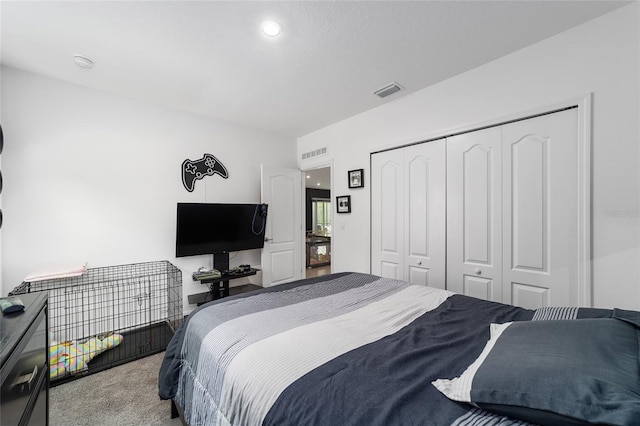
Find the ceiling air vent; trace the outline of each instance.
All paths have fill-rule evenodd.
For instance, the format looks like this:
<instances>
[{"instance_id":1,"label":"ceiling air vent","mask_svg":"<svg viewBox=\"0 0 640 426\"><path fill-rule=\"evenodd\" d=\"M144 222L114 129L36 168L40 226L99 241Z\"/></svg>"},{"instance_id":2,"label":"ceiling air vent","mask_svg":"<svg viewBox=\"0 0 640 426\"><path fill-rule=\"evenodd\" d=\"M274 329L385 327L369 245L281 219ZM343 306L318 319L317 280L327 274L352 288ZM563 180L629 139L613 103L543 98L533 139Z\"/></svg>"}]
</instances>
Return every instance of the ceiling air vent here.
<instances>
[{"instance_id":1,"label":"ceiling air vent","mask_svg":"<svg viewBox=\"0 0 640 426\"><path fill-rule=\"evenodd\" d=\"M323 147L315 150L304 153L302 153L302 160L303 160L326 154L327 152L327 147Z\"/></svg>"},{"instance_id":2,"label":"ceiling air vent","mask_svg":"<svg viewBox=\"0 0 640 426\"><path fill-rule=\"evenodd\" d=\"M394 82L392 82L392 83L375 91L374 94L380 97L380 98L384 98L401 90L402 88L398 83Z\"/></svg>"}]
</instances>

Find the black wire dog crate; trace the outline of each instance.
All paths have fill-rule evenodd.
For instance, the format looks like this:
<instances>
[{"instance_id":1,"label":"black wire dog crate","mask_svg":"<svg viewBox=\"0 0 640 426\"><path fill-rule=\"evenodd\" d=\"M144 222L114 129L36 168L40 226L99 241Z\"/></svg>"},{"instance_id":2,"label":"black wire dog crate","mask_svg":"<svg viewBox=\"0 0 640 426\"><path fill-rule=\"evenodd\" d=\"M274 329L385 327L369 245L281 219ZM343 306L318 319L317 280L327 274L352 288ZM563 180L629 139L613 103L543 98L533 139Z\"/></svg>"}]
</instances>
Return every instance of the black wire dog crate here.
<instances>
[{"instance_id":1,"label":"black wire dog crate","mask_svg":"<svg viewBox=\"0 0 640 426\"><path fill-rule=\"evenodd\" d=\"M49 300L50 371L51 384L55 385L163 351L183 320L182 287L182 272L167 260L134 264L92 268L80 276L22 283L12 291L12 295L43 291L47 291Z\"/></svg>"}]
</instances>

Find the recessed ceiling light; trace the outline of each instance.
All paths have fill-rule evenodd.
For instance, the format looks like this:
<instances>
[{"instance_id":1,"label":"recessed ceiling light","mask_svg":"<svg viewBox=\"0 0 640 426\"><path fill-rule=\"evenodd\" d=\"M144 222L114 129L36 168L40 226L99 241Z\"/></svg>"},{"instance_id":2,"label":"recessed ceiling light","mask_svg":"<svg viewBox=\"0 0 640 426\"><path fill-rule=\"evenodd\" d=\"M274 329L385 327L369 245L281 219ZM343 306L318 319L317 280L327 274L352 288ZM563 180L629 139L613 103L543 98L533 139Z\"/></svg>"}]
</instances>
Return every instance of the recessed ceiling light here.
<instances>
[{"instance_id":1,"label":"recessed ceiling light","mask_svg":"<svg viewBox=\"0 0 640 426\"><path fill-rule=\"evenodd\" d=\"M312 177L310 175L306 175L306 178L309 179Z\"/></svg>"},{"instance_id":2,"label":"recessed ceiling light","mask_svg":"<svg viewBox=\"0 0 640 426\"><path fill-rule=\"evenodd\" d=\"M86 57L82 55L74 55L74 60L77 65L82 68L86 68L88 69L93 68L94 64L94 63L91 59Z\"/></svg>"},{"instance_id":3,"label":"recessed ceiling light","mask_svg":"<svg viewBox=\"0 0 640 426\"><path fill-rule=\"evenodd\" d=\"M281 27L277 22L271 21L267 21L263 23L261 27L264 34L270 37L276 37L280 35L281 31Z\"/></svg>"},{"instance_id":4,"label":"recessed ceiling light","mask_svg":"<svg viewBox=\"0 0 640 426\"><path fill-rule=\"evenodd\" d=\"M317 186L321 186L321 183L319 182L318 181Z\"/></svg>"}]
</instances>

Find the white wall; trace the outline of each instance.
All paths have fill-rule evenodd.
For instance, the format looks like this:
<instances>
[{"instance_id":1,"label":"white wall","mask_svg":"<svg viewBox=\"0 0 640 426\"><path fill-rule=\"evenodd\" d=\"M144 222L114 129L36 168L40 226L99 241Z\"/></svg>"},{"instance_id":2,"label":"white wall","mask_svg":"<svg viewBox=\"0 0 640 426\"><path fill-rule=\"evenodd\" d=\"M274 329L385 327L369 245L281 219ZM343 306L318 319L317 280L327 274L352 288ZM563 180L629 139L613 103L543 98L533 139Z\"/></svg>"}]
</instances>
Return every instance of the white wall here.
<instances>
[{"instance_id":1,"label":"white wall","mask_svg":"<svg viewBox=\"0 0 640 426\"><path fill-rule=\"evenodd\" d=\"M594 302L596 306L640 309L640 150L640 45L640 4L635 3L554 37L455 77L298 139L298 163L302 169L324 159L301 161L301 154L326 145L334 166L332 195L351 194L353 212L349 215L334 215L332 260L334 272L349 270L369 272L370 268L370 179L369 160L370 152L446 134L450 131L511 116L593 93L592 166L592 231ZM365 168L366 189L348 190L346 177L348 169Z\"/></svg>"},{"instance_id":2,"label":"white wall","mask_svg":"<svg viewBox=\"0 0 640 426\"><path fill-rule=\"evenodd\" d=\"M0 228L0 296L4 295L3 291L2 278L2 273L3 269L2 262L2 249L3 243L2 245L3 237L2 228ZM0 102L0 124L2 124L2 103ZM2 210L2 194L0 191L0 210ZM0 170L2 170L2 156L0 153ZM2 99L2 86L0 83L0 100ZM2 68L0 68L0 82L2 78ZM4 179L4 174L3 177Z\"/></svg>"},{"instance_id":3,"label":"white wall","mask_svg":"<svg viewBox=\"0 0 640 426\"><path fill-rule=\"evenodd\" d=\"M211 266L211 255L175 259L175 214L177 202L260 202L260 163L295 168L295 139L262 132L204 117L142 103L106 93L8 68L2 68L2 122L5 132L5 149L2 155L5 187L3 192L4 218L2 241L2 295L7 293L33 271L88 262L89 267L123 264L167 259L182 270L186 311L194 307L186 305L186 295L207 290L191 280L191 273L200 266ZM213 153L227 168L230 176L226 180L216 175L196 182L194 192L190 193L182 186L181 165L184 160L201 158L204 153ZM244 263L260 265L260 251L239 252L231 262L232 266Z\"/></svg>"}]
</instances>

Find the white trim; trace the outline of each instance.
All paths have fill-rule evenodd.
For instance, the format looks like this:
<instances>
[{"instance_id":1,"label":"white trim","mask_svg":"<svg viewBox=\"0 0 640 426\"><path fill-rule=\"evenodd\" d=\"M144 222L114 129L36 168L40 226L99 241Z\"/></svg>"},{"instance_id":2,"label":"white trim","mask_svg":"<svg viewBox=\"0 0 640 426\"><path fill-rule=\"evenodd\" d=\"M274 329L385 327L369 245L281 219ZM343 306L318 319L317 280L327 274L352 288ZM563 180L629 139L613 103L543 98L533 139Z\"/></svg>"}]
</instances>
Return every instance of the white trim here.
<instances>
[{"instance_id":1,"label":"white trim","mask_svg":"<svg viewBox=\"0 0 640 426\"><path fill-rule=\"evenodd\" d=\"M592 126L592 94L588 94L578 102L578 186L577 190L578 198L578 208L579 214L577 222L578 230L578 262L579 302L581 306L593 307L592 257L592 217L591 186L592 182L591 165L592 136L591 132Z\"/></svg>"},{"instance_id":2,"label":"white trim","mask_svg":"<svg viewBox=\"0 0 640 426\"><path fill-rule=\"evenodd\" d=\"M323 168L330 168L330 200L334 191L334 173L333 158L329 157L325 157L320 161L313 161L312 164L305 164L305 167L301 167L300 169L303 174L302 179L303 206L302 211L302 218L303 234L306 238L305 226L306 220L306 190L304 173L308 171ZM335 210L333 207L333 200L331 200L332 205L331 224L332 229L331 234L330 251L333 255L334 251L333 249L336 222L336 215ZM303 268L303 279L306 274L306 245L303 243L303 251L304 253L302 266ZM330 268L332 274L334 271L334 262L331 260Z\"/></svg>"}]
</instances>

